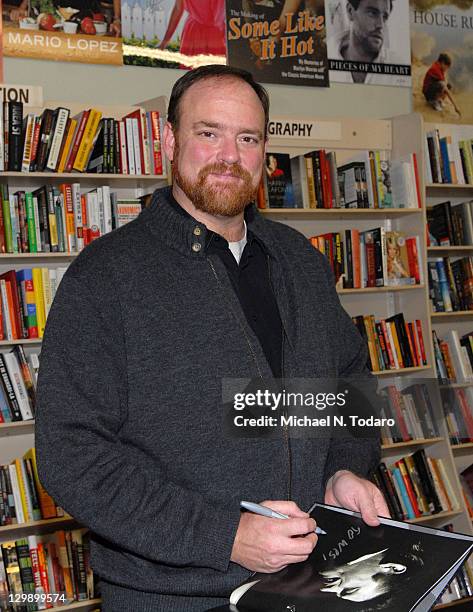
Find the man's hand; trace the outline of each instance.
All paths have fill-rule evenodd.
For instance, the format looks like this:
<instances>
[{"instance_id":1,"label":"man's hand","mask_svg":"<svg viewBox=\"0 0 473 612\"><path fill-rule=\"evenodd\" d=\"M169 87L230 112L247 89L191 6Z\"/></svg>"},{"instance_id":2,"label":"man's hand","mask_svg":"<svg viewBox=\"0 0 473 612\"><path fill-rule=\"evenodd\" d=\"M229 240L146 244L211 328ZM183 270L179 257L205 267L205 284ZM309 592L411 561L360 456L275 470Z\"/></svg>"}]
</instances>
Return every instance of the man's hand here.
<instances>
[{"instance_id":1,"label":"man's hand","mask_svg":"<svg viewBox=\"0 0 473 612\"><path fill-rule=\"evenodd\" d=\"M263 501L261 504L289 516L289 519L277 519L265 517L248 512L242 512L230 560L252 571L271 573L277 572L290 564L305 561L314 548L318 538L314 532L316 525L315 521L306 513L299 509L295 502L285 501Z\"/></svg>"},{"instance_id":2,"label":"man's hand","mask_svg":"<svg viewBox=\"0 0 473 612\"><path fill-rule=\"evenodd\" d=\"M329 480L326 487L325 498L325 503L355 511L360 512L364 521L371 526L377 526L380 522L377 516L390 517L389 510L382 494L376 486L368 480L361 478L346 470L342 470L335 473Z\"/></svg>"}]
</instances>

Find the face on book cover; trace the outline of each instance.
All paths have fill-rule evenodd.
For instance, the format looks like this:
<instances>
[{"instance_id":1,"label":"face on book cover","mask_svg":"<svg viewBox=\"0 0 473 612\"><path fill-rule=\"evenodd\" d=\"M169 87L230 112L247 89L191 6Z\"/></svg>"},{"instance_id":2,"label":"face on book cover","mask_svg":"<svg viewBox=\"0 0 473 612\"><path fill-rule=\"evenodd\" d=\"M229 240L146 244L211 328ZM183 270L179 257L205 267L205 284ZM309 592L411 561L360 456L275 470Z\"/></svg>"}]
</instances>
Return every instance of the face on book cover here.
<instances>
[{"instance_id":1,"label":"face on book cover","mask_svg":"<svg viewBox=\"0 0 473 612\"><path fill-rule=\"evenodd\" d=\"M184 94L180 103L179 127L175 135L168 127L165 136L166 153L172 161L174 186L173 191L177 201L187 198L197 209L209 214L231 217L242 213L247 204L255 199L263 168L265 148L264 135L264 111L257 95L249 85L239 79L229 78L212 78L195 83Z\"/></svg>"}]
</instances>

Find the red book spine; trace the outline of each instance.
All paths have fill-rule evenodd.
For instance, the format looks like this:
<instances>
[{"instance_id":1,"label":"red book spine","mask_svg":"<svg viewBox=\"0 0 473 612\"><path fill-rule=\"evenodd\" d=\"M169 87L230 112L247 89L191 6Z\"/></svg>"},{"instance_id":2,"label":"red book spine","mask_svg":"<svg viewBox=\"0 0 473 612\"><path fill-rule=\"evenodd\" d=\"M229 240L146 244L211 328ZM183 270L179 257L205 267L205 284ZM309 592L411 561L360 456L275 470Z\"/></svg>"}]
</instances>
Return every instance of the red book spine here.
<instances>
[{"instance_id":1,"label":"red book spine","mask_svg":"<svg viewBox=\"0 0 473 612\"><path fill-rule=\"evenodd\" d=\"M332 191L330 177L330 169L328 164L326 155L325 150L320 150L320 161L322 177L322 185L324 204L324 208L332 208Z\"/></svg>"},{"instance_id":2,"label":"red book spine","mask_svg":"<svg viewBox=\"0 0 473 612\"><path fill-rule=\"evenodd\" d=\"M411 439L411 436L409 435L402 411L400 402L399 397L399 391L392 385L388 385L388 393L392 406L394 407L401 435L404 441L407 441Z\"/></svg>"},{"instance_id":3,"label":"red book spine","mask_svg":"<svg viewBox=\"0 0 473 612\"><path fill-rule=\"evenodd\" d=\"M72 168L75 161L80 144L90 112L90 109L82 113L79 125L76 132L73 145L66 164L65 168L65 172L68 173L72 172Z\"/></svg>"},{"instance_id":4,"label":"red book spine","mask_svg":"<svg viewBox=\"0 0 473 612\"><path fill-rule=\"evenodd\" d=\"M410 500L416 517L420 517L422 514L419 508L416 495L410 479L409 473L407 468L405 462L401 459L394 464L399 468Z\"/></svg>"},{"instance_id":5,"label":"red book spine","mask_svg":"<svg viewBox=\"0 0 473 612\"><path fill-rule=\"evenodd\" d=\"M367 287L376 287L376 277L375 254L375 247L373 242L365 242L365 246L367 267Z\"/></svg>"},{"instance_id":6,"label":"red book spine","mask_svg":"<svg viewBox=\"0 0 473 612\"><path fill-rule=\"evenodd\" d=\"M82 222L83 226L82 227L83 233L84 247L90 243L90 234L88 224L87 208L87 204L85 195L81 195Z\"/></svg>"},{"instance_id":7,"label":"red book spine","mask_svg":"<svg viewBox=\"0 0 473 612\"><path fill-rule=\"evenodd\" d=\"M159 118L159 111L150 111L148 115L151 127L151 141L150 146L152 146L152 161L153 163L152 172L159 175L163 173L163 163L161 145L160 123Z\"/></svg>"},{"instance_id":8,"label":"red book spine","mask_svg":"<svg viewBox=\"0 0 473 612\"><path fill-rule=\"evenodd\" d=\"M36 162L37 152L38 152L39 140L41 125L41 117L36 117L33 133L31 149L30 169L34 167L34 163Z\"/></svg>"},{"instance_id":9,"label":"red book spine","mask_svg":"<svg viewBox=\"0 0 473 612\"><path fill-rule=\"evenodd\" d=\"M422 325L420 320L416 320L415 322L419 339L420 349L421 352L423 365L427 365L427 361L426 357L425 348L422 330Z\"/></svg>"},{"instance_id":10,"label":"red book spine","mask_svg":"<svg viewBox=\"0 0 473 612\"><path fill-rule=\"evenodd\" d=\"M415 278L416 283L419 284L420 282L420 273L417 248L417 243L415 237L406 238L407 254L408 258L409 272L411 276Z\"/></svg>"},{"instance_id":11,"label":"red book spine","mask_svg":"<svg viewBox=\"0 0 473 612\"><path fill-rule=\"evenodd\" d=\"M422 361L422 357L418 340L414 323L411 322L407 324L409 328L410 337L414 348L416 359L416 365L421 366L423 362Z\"/></svg>"},{"instance_id":12,"label":"red book spine","mask_svg":"<svg viewBox=\"0 0 473 612\"><path fill-rule=\"evenodd\" d=\"M418 167L417 158L416 153L412 153L412 160L414 172L416 190L418 206L420 209L422 206L422 200L420 186Z\"/></svg>"},{"instance_id":13,"label":"red book spine","mask_svg":"<svg viewBox=\"0 0 473 612\"><path fill-rule=\"evenodd\" d=\"M417 361L417 356L415 352L414 347L411 336L409 327L407 322L405 322L405 328L408 341L409 345L409 349L414 367L420 365Z\"/></svg>"}]
</instances>

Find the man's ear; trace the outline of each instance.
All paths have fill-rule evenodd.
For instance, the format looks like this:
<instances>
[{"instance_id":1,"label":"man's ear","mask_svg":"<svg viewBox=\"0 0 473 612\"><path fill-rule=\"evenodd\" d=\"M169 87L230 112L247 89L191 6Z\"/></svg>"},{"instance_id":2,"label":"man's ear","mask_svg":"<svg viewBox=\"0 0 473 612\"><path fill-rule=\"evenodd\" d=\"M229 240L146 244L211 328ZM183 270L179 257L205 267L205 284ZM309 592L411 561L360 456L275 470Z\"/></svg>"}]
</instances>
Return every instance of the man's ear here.
<instances>
[{"instance_id":1,"label":"man's ear","mask_svg":"<svg viewBox=\"0 0 473 612\"><path fill-rule=\"evenodd\" d=\"M169 122L166 122L163 132L163 146L165 154L168 160L172 162L174 157L175 137L172 126Z\"/></svg>"}]
</instances>

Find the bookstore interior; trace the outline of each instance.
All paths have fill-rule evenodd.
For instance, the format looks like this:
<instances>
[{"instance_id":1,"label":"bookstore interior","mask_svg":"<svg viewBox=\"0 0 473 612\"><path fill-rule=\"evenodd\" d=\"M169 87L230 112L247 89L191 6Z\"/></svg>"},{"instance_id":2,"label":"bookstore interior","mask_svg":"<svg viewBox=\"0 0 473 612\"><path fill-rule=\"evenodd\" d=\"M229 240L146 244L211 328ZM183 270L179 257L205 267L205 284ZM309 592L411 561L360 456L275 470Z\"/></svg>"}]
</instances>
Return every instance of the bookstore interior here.
<instances>
[{"instance_id":1,"label":"bookstore interior","mask_svg":"<svg viewBox=\"0 0 473 612\"><path fill-rule=\"evenodd\" d=\"M35 444L36 388L41 359L41 346L55 294L70 264L104 235L126 226L150 209L153 191L172 184L173 169L163 143L171 88L182 75L211 63L245 69L269 92L270 109L261 180L253 198L260 217L293 227L327 260L338 297L366 345L370 378L378 383L381 458L370 478L385 498L391 518L382 520L379 550L402 538L431 556L445 557L445 564L424 583L409 582L416 599L376 607L380 594L365 595L371 606L362 607L362 592L340 586L351 568L370 557L359 543L346 558L326 543L319 545L332 562L329 569L317 558L302 578L295 567L228 591L234 610L330 610L473 610L473 560L467 557L473 546L473 62L471 2L398 0L222 1L86 2L64 8L54 1L4 2L0 54L0 325L0 611L32 611L58 607L63 610L98 611L102 602L90 559L89 529L56 503L39 480ZM330 513L323 499L314 499L313 515L322 526L344 524L352 541L367 527L358 517ZM381 551L370 562L382 574L410 573L402 563L381 563ZM308 591L300 600L289 589Z\"/></svg>"}]
</instances>

